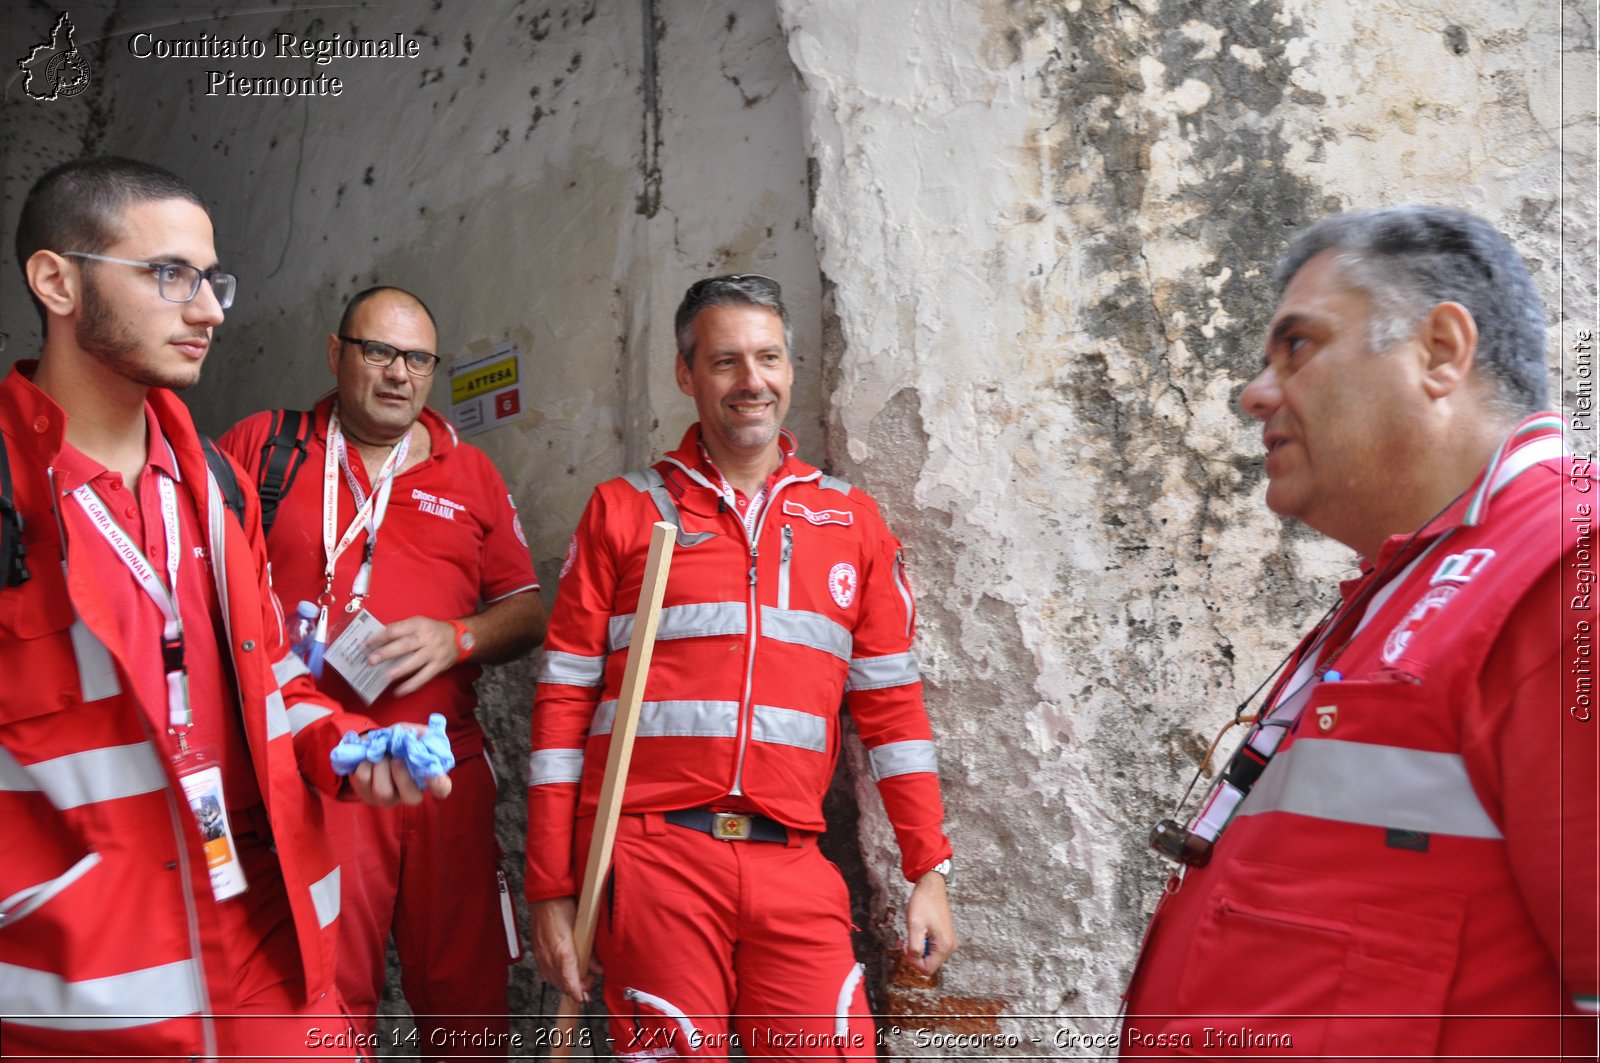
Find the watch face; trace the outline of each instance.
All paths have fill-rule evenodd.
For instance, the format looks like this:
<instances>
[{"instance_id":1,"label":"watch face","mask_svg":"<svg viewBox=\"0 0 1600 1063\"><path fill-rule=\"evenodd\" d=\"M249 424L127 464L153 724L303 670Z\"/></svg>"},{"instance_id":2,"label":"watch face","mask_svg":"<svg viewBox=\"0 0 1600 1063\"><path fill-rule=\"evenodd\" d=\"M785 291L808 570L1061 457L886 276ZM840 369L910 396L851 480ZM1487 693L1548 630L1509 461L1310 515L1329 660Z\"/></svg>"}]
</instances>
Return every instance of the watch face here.
<instances>
[{"instance_id":1,"label":"watch face","mask_svg":"<svg viewBox=\"0 0 1600 1063\"><path fill-rule=\"evenodd\" d=\"M458 641L464 650L471 650L475 644L475 636L470 632L463 631Z\"/></svg>"}]
</instances>

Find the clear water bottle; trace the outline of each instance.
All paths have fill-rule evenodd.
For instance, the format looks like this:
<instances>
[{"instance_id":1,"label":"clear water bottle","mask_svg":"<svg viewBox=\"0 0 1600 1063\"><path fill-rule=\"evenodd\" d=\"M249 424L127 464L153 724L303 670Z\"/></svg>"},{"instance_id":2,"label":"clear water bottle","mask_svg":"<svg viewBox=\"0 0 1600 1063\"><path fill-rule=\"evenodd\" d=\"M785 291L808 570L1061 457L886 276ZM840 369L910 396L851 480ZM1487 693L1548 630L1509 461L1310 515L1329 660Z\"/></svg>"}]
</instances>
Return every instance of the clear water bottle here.
<instances>
[{"instance_id":1,"label":"clear water bottle","mask_svg":"<svg viewBox=\"0 0 1600 1063\"><path fill-rule=\"evenodd\" d=\"M313 602L302 600L297 603L295 616L291 621L289 627L289 640L292 651L303 659L309 662L319 609Z\"/></svg>"}]
</instances>

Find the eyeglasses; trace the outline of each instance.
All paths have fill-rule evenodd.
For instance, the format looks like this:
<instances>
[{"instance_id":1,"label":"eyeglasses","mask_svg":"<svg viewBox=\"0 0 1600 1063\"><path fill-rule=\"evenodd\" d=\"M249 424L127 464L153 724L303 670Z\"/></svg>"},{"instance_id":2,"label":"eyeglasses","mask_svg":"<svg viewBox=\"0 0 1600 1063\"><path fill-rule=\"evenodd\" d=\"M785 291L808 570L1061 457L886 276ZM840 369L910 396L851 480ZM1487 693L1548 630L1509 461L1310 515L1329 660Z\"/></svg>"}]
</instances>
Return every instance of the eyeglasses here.
<instances>
[{"instance_id":1,"label":"eyeglasses","mask_svg":"<svg viewBox=\"0 0 1600 1063\"><path fill-rule=\"evenodd\" d=\"M360 347L364 361L375 366L387 368L398 358L404 357L406 370L416 376L430 376L441 359L437 354L420 350L401 350L383 342L341 335L340 340Z\"/></svg>"},{"instance_id":2,"label":"eyeglasses","mask_svg":"<svg viewBox=\"0 0 1600 1063\"><path fill-rule=\"evenodd\" d=\"M692 284L685 293L684 301L688 303L698 299L712 286L732 285L752 285L767 289L775 297L781 296L781 288L779 282L770 277L757 274L737 274L704 278Z\"/></svg>"},{"instance_id":3,"label":"eyeglasses","mask_svg":"<svg viewBox=\"0 0 1600 1063\"><path fill-rule=\"evenodd\" d=\"M180 303L192 301L198 293L201 281L208 281L221 308L225 310L232 305L237 286L237 277L233 274L214 269L205 272L189 264L138 261L80 252L64 252L64 256L81 258L147 268L157 277L159 294L164 300Z\"/></svg>"}]
</instances>

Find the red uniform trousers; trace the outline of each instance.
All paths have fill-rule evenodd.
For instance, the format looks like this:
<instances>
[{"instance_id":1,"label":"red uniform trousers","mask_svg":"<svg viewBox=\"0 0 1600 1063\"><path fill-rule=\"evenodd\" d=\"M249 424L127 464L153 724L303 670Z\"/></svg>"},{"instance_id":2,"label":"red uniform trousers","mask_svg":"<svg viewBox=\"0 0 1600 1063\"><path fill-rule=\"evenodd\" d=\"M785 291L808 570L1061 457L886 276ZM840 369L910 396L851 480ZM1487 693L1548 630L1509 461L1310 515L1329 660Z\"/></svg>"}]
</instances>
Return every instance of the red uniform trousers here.
<instances>
[{"instance_id":1,"label":"red uniform trousers","mask_svg":"<svg viewBox=\"0 0 1600 1063\"><path fill-rule=\"evenodd\" d=\"M386 979L386 946L392 932L401 966L403 992L417 1019L416 1050L426 1059L492 1055L486 1044L504 1046L509 1032L507 966L518 958L515 925L502 901L501 854L493 832L496 783L486 755L476 755L459 762L451 775L453 786L449 799L387 809L352 803L329 806L328 829L343 862L337 982L353 1020L363 1034L375 1035L378 1004Z\"/></svg>"},{"instance_id":2,"label":"red uniform trousers","mask_svg":"<svg viewBox=\"0 0 1600 1063\"><path fill-rule=\"evenodd\" d=\"M356 1051L361 1042L346 1016L338 993L332 990L308 1005L293 931L292 918L281 879L273 874L277 859L265 841L249 830L250 817L235 823L242 862L249 889L240 896L216 905L224 954L216 968L232 980L226 991L217 991L217 1000L226 1002L224 1011L215 1017L219 1054L224 1058L301 1060L307 1058L356 1059L370 1054Z\"/></svg>"},{"instance_id":3,"label":"red uniform trousers","mask_svg":"<svg viewBox=\"0 0 1600 1063\"><path fill-rule=\"evenodd\" d=\"M850 941L849 894L838 869L818 851L814 835L791 831L791 843L716 840L707 834L667 823L659 813L622 816L614 849L612 874L602 902L595 947L604 968L604 994L617 1059L732 1058L734 1034L749 1059L876 1059L875 1031Z\"/></svg>"},{"instance_id":4,"label":"red uniform trousers","mask_svg":"<svg viewBox=\"0 0 1600 1063\"><path fill-rule=\"evenodd\" d=\"M291 914L276 856L262 834L250 830L252 815L235 813L234 829L241 863L249 887L244 894L216 904L206 914L211 931L203 947L209 979L207 989L213 1009L208 1016L215 1033L219 1059L247 1059L268 1063L320 1059L356 1060L376 1055L371 1041L364 1043L347 1019L338 992L330 991L308 1004ZM7 1058L86 1058L83 1050L63 1046L57 1032L43 1027L34 1041L35 1028L18 1024L0 1042L0 1053ZM123 1056L94 1051L95 1060L150 1060L152 1055Z\"/></svg>"}]
</instances>

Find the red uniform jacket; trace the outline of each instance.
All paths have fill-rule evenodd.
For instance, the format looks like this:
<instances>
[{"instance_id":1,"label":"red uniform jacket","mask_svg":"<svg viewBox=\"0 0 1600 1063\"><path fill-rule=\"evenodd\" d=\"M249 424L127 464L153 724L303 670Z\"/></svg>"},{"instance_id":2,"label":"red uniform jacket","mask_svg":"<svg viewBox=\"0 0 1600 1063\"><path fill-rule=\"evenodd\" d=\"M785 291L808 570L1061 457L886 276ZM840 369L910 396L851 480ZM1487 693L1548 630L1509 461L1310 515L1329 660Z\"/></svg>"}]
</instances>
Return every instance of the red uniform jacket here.
<instances>
[{"instance_id":1,"label":"red uniform jacket","mask_svg":"<svg viewBox=\"0 0 1600 1063\"><path fill-rule=\"evenodd\" d=\"M173 770L163 729L168 707L140 704L128 679L128 656L89 564L73 564L75 545L62 539L46 472L63 445L63 411L26 379L32 365L25 362L0 383L0 414L32 579L19 587L0 586L0 909L0 1037L8 1053L210 1055L216 1048L208 1013L226 1011L230 972L220 969L215 909L196 823ZM309 998L332 987L340 870L321 833L321 792L337 791L328 755L344 730L370 728L370 720L341 713L316 693L299 660L288 652L267 576L255 493L245 487L247 532L223 505L186 407L170 392L152 389L148 399L179 463L182 490L194 490L225 620L226 653L239 692L244 730L290 905Z\"/></svg>"},{"instance_id":2,"label":"red uniform jacket","mask_svg":"<svg viewBox=\"0 0 1600 1063\"><path fill-rule=\"evenodd\" d=\"M1189 870L1159 906L1132 982L1121 1045L1124 1058L1192 1056L1334 1058L1594 1058L1600 892L1596 882L1598 724L1578 711L1592 694L1594 604L1562 592L1562 577L1591 555L1596 482L1586 462L1560 459L1560 421L1551 415L1526 421L1466 496L1418 535L1391 539L1363 578L1343 587L1347 603L1382 583L1390 595L1365 597L1323 645L1306 706L1216 844L1207 867Z\"/></svg>"},{"instance_id":3,"label":"red uniform jacket","mask_svg":"<svg viewBox=\"0 0 1600 1063\"><path fill-rule=\"evenodd\" d=\"M732 802L800 830L824 830L822 803L839 752L840 706L846 703L870 755L875 777L901 850L903 873L914 880L948 855L934 752L912 645L915 612L896 542L870 497L788 455L772 480L754 542L703 470L696 424L673 453L651 469L598 486L573 538L551 621L535 704L530 779L528 896L536 900L575 894L574 824L595 812L652 524L668 516L680 524L624 801L624 812L664 811Z\"/></svg>"}]
</instances>

